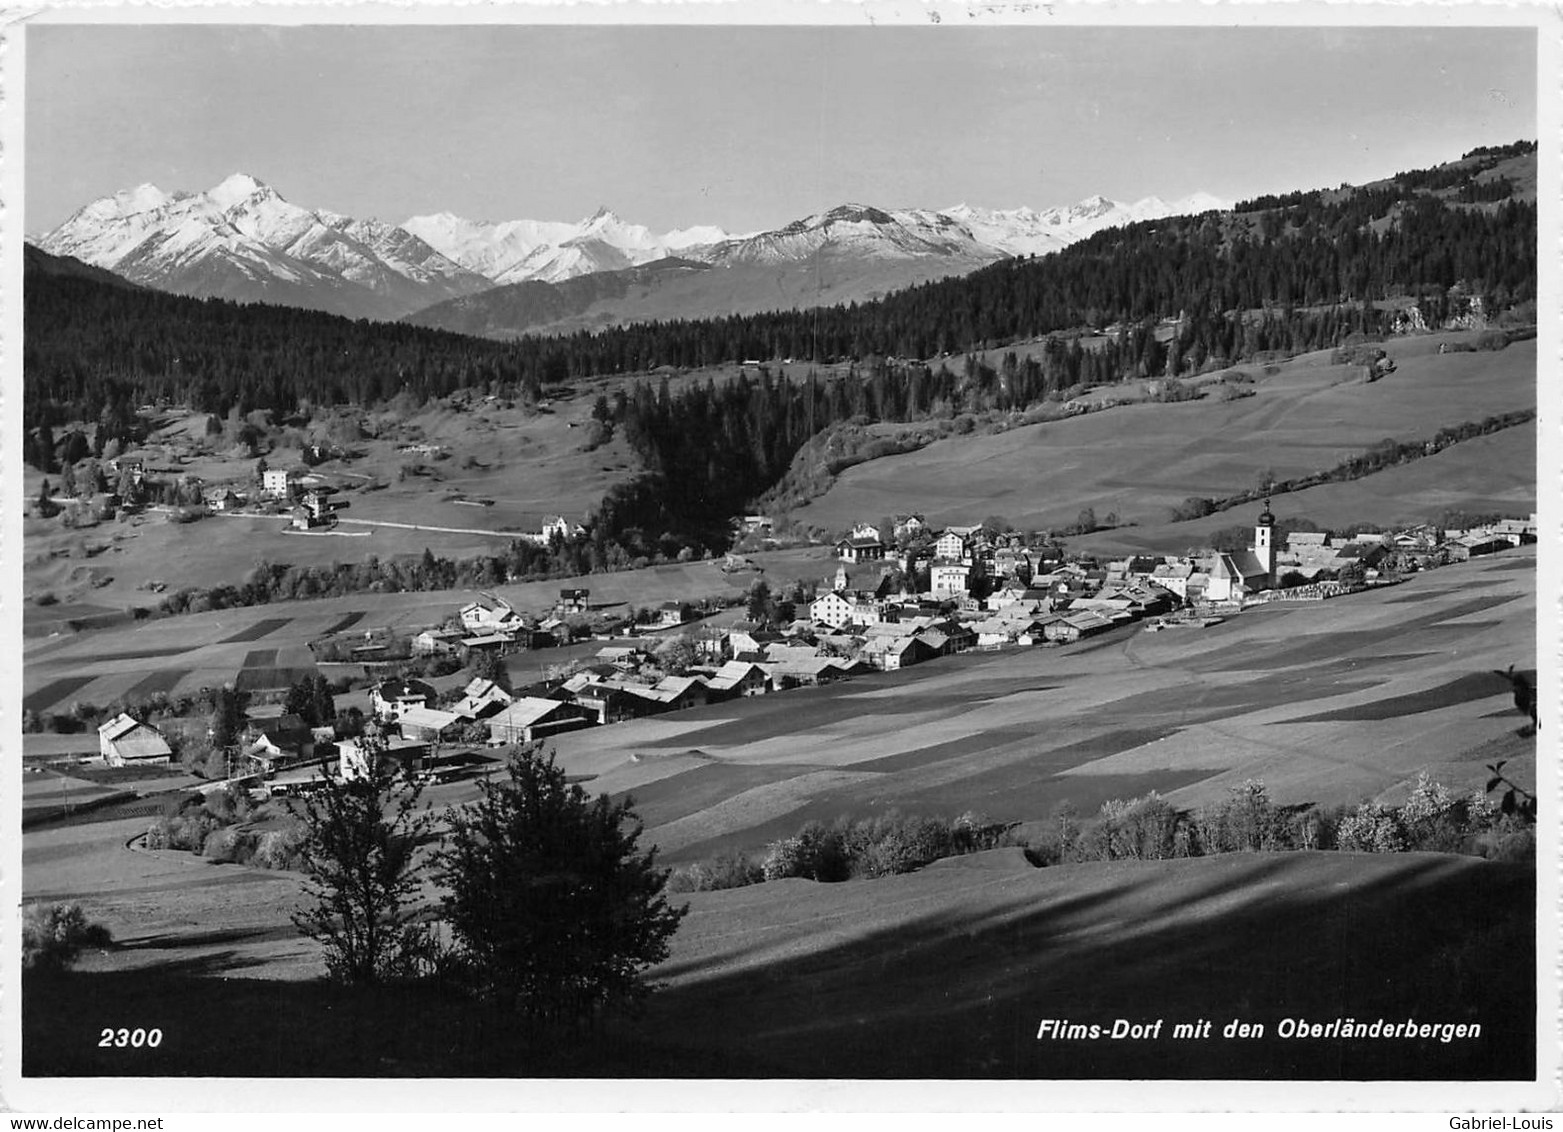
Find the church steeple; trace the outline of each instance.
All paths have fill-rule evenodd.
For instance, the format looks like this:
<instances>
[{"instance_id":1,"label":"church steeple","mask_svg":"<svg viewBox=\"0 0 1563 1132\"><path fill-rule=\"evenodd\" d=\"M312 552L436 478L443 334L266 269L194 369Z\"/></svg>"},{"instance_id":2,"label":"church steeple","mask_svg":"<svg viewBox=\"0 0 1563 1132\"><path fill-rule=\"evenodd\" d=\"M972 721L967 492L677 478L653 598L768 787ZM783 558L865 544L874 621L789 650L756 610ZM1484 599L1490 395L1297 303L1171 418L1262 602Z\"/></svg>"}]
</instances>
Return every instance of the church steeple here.
<instances>
[{"instance_id":1,"label":"church steeple","mask_svg":"<svg viewBox=\"0 0 1563 1132\"><path fill-rule=\"evenodd\" d=\"M1274 581L1275 558L1273 540L1275 518L1270 508L1270 500L1267 493L1263 510L1259 515L1255 528L1253 552L1265 570L1269 580Z\"/></svg>"}]
</instances>

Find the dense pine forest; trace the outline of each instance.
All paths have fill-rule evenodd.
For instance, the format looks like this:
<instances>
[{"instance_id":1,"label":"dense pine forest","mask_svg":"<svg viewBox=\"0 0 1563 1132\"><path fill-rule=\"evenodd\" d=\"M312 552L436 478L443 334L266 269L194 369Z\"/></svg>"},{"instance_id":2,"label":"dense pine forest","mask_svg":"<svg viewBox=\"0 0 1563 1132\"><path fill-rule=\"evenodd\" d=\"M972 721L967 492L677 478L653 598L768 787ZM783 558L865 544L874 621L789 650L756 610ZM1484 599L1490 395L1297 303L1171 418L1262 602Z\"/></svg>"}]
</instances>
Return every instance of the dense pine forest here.
<instances>
[{"instance_id":1,"label":"dense pine forest","mask_svg":"<svg viewBox=\"0 0 1563 1132\"><path fill-rule=\"evenodd\" d=\"M762 375L670 393L643 385L598 408L603 423L620 429L649 469L641 480L611 492L598 510L598 538L634 557L724 543L727 519L777 480L810 434L850 419L887 420L1024 408L1081 386L1138 377L1170 377L1276 353L1292 353L1385 335L1408 298L1430 327L1473 309L1494 313L1535 302L1538 210L1497 166L1535 153L1534 142L1467 153L1460 163L1403 174L1374 186L1315 191L1244 202L1231 212L1162 219L1105 231L1052 255L1006 261L966 276L917 286L872 303L714 319L652 323L598 332L494 342L400 324L378 324L294 309L185 298L105 282L30 248L25 282L24 419L30 431L78 418L123 424L132 405L162 400L217 414L349 403L373 405L403 394L418 403L465 388L536 400L544 386L587 376L787 357L852 363L845 377L790 382ZM970 352L1021 343L994 368Z\"/></svg>"}]
</instances>

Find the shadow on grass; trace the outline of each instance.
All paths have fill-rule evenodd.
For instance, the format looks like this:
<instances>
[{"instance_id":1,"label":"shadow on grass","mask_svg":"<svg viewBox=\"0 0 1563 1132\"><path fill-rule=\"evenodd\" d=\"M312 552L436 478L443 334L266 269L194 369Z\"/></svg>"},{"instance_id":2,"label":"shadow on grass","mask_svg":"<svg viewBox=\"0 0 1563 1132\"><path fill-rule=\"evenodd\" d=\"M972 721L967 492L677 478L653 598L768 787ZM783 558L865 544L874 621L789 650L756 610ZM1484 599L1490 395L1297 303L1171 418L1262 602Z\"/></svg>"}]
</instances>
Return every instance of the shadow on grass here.
<instances>
[{"instance_id":1,"label":"shadow on grass","mask_svg":"<svg viewBox=\"0 0 1563 1132\"><path fill-rule=\"evenodd\" d=\"M984 894L971 877L911 876L830 886L791 882L707 895L697 909L717 931L703 935L687 921L693 951L654 972L664 983L639 1020L614 1024L588 1040L532 1035L516 1019L425 985L360 992L321 983L233 978L233 953L128 972L27 976L22 997L25 1075L802 1077L1525 1080L1535 1074L1534 869L1445 856L1296 853L1063 867L1000 875ZM1479 1024L1480 1036L1455 1039L1286 1039L1276 1033L1282 1019L1346 1019ZM1119 1019L1164 1025L1157 1040L1038 1040L1043 1018L1110 1026ZM95 1045L100 1028L128 1021L165 1032L157 1050L103 1050ZM1264 1036L1246 1040L1221 1036L1231 1020L1263 1024ZM1209 1039L1172 1038L1174 1025L1210 1020Z\"/></svg>"}]
</instances>

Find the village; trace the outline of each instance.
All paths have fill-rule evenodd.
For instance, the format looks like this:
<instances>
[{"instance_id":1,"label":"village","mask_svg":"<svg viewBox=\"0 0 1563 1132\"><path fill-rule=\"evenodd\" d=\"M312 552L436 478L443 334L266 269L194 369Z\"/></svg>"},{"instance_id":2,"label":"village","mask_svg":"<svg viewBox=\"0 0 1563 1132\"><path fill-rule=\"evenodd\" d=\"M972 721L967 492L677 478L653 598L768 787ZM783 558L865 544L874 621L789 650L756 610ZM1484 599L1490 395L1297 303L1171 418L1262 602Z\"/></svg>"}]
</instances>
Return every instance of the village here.
<instances>
[{"instance_id":1,"label":"village","mask_svg":"<svg viewBox=\"0 0 1563 1132\"><path fill-rule=\"evenodd\" d=\"M1402 581L1408 575L1536 541L1536 519L1503 519L1470 529L1440 530L1424 525L1396 531L1344 535L1292 530L1276 545L1277 520L1266 500L1246 549L1191 556L1130 556L1104 562L988 525L931 528L920 515L899 516L889 530L861 523L835 543L835 574L774 596L757 567L737 554L715 562L723 571L755 570L742 620L709 617L725 603L671 602L617 616L594 608L587 588L564 588L554 608L530 617L496 594L484 594L394 647L375 631L314 645L323 672L338 663L356 664L370 681L365 711L297 711L296 688L286 702L255 703L229 740L214 786L233 780L265 795L307 791L333 761L347 780L365 776L372 758L383 758L432 781L475 773L493 761L482 749L534 744L570 731L906 668L973 650L1065 646L1142 621L1146 631L1202 628L1270 602L1316 602ZM98 727L101 760L109 766L151 766L173 762L175 753L157 727L126 710ZM604 642L595 654L555 667L541 681L513 688L506 657L595 638ZM331 693L321 675L302 700ZM763 530L764 519L744 517L738 527Z\"/></svg>"}]
</instances>

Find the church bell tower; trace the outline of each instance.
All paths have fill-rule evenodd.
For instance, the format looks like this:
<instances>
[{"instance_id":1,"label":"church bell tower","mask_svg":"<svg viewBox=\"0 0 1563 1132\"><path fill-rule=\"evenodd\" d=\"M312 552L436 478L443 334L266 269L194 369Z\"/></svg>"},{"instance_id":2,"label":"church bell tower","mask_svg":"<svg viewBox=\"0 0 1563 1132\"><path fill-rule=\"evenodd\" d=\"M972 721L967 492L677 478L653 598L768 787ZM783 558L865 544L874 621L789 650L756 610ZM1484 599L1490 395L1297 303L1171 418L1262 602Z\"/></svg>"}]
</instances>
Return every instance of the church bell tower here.
<instances>
[{"instance_id":1,"label":"church bell tower","mask_svg":"<svg viewBox=\"0 0 1563 1132\"><path fill-rule=\"evenodd\" d=\"M1254 531L1253 553L1265 570L1269 581L1273 582L1275 578L1275 553L1273 541L1275 518L1270 509L1270 499L1266 496L1264 509L1259 516Z\"/></svg>"}]
</instances>

